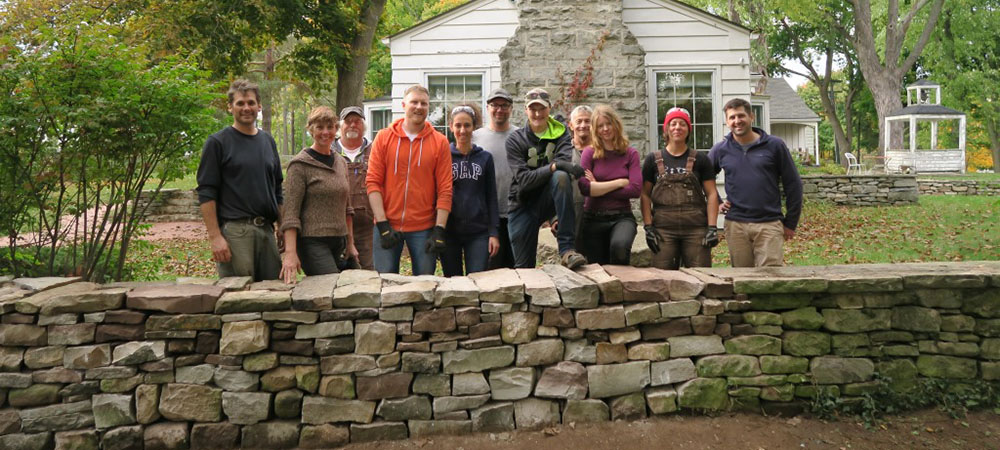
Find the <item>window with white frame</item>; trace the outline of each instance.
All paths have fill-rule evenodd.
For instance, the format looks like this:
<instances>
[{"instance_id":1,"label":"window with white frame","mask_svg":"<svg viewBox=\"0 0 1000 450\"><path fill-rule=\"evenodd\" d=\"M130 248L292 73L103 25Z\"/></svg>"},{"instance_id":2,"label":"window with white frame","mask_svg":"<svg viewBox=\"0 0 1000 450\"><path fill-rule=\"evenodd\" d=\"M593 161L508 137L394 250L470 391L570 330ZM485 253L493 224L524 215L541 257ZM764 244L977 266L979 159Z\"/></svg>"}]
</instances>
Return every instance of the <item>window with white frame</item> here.
<instances>
[{"instance_id":1,"label":"window with white frame","mask_svg":"<svg viewBox=\"0 0 1000 450\"><path fill-rule=\"evenodd\" d=\"M446 74L444 75L428 75L427 79L430 101L428 119L435 128L451 140L455 139L447 128L447 121L449 109L460 103L472 103L482 107L483 99L483 74Z\"/></svg>"},{"instance_id":2,"label":"window with white frame","mask_svg":"<svg viewBox=\"0 0 1000 450\"><path fill-rule=\"evenodd\" d=\"M763 103L752 102L751 106L752 110L752 114L754 115L754 120L752 126L758 128L767 130L764 123L765 119L765 108Z\"/></svg>"},{"instance_id":3,"label":"window with white frame","mask_svg":"<svg viewBox=\"0 0 1000 450\"><path fill-rule=\"evenodd\" d=\"M383 107L374 107L369 110L370 117L369 124L370 125L368 131L370 141L375 137L380 130L389 127L392 122L392 113L391 106L387 106Z\"/></svg>"},{"instance_id":4,"label":"window with white frame","mask_svg":"<svg viewBox=\"0 0 1000 450\"><path fill-rule=\"evenodd\" d=\"M657 131L656 148L665 148L662 133L662 124L668 110L674 107L680 107L686 109L691 115L693 128L692 139L689 143L694 149L708 151L714 143L714 132L715 122L714 118L715 102L713 72L709 71L693 71L689 72L673 71L656 71L655 76L656 103Z\"/></svg>"}]
</instances>

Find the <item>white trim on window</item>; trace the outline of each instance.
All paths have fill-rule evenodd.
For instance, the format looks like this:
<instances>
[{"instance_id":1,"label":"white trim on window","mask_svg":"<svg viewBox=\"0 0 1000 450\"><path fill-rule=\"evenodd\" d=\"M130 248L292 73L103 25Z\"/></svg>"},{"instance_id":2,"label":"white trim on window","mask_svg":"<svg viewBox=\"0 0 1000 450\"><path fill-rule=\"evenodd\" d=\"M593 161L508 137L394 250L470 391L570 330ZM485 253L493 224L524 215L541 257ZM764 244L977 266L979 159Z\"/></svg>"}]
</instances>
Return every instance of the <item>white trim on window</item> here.
<instances>
[{"instance_id":1,"label":"white trim on window","mask_svg":"<svg viewBox=\"0 0 1000 450\"><path fill-rule=\"evenodd\" d=\"M712 117L713 143L722 139L722 125L719 114L719 110L722 106L722 82L721 77L722 69L721 65L675 65L663 64L659 65L646 66L647 78L647 106L650 124L647 133L648 148L651 150L657 148L657 142L663 123L658 123L657 104L656 74L662 72L708 72L712 74Z\"/></svg>"},{"instance_id":2,"label":"white trim on window","mask_svg":"<svg viewBox=\"0 0 1000 450\"><path fill-rule=\"evenodd\" d=\"M753 107L760 106L762 111L760 119L760 126L763 130L769 134L771 133L771 122L769 112L769 108L770 104L769 100L751 100L751 106Z\"/></svg>"},{"instance_id":3,"label":"white trim on window","mask_svg":"<svg viewBox=\"0 0 1000 450\"><path fill-rule=\"evenodd\" d=\"M383 112L388 111L389 113L386 126L390 126L393 120L392 107L392 103L392 100L382 101L366 103L363 105L366 123L366 136L370 143L373 139L378 130L373 129L375 125L374 116L375 112L383 113Z\"/></svg>"}]
</instances>

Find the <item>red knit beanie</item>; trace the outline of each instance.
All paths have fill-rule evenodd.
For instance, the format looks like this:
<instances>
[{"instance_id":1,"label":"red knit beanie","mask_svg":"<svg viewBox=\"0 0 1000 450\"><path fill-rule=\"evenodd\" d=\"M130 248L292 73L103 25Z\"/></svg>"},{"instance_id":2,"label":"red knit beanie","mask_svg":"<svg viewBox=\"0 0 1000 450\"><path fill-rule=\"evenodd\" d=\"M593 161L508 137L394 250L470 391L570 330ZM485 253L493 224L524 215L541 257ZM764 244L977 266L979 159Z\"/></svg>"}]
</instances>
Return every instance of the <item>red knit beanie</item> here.
<instances>
[{"instance_id":1,"label":"red knit beanie","mask_svg":"<svg viewBox=\"0 0 1000 450\"><path fill-rule=\"evenodd\" d=\"M687 110L679 107L673 107L668 111L663 123L663 133L667 135L668 129L668 125L671 120L676 118L680 118L684 120L688 127L689 134L691 133L692 127L690 115Z\"/></svg>"}]
</instances>

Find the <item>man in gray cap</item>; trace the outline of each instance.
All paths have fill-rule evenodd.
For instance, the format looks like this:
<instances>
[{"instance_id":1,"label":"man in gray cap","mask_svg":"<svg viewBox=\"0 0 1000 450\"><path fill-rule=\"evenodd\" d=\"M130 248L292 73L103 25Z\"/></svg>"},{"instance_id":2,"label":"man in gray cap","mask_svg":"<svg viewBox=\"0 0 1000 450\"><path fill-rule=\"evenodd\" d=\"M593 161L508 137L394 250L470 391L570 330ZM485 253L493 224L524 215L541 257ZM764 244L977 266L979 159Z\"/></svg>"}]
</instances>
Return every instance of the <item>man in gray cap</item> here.
<instances>
[{"instance_id":1,"label":"man in gray cap","mask_svg":"<svg viewBox=\"0 0 1000 450\"><path fill-rule=\"evenodd\" d=\"M473 132L472 142L492 154L495 167L495 174L500 220L498 229L500 248L496 255L490 259L489 265L490 269L514 267L514 261L508 229L508 200L513 174L507 160L506 140L518 128L512 126L509 119L512 111L513 100L509 92L501 88L497 88L486 98L489 121L486 127L478 129Z\"/></svg>"},{"instance_id":2,"label":"man in gray cap","mask_svg":"<svg viewBox=\"0 0 1000 450\"><path fill-rule=\"evenodd\" d=\"M371 143L365 138L366 124L362 108L357 106L352 106L342 109L339 115L340 119L340 138L333 143L333 149L347 160L347 172L351 195L351 204L354 205L353 226L354 242L359 254L358 259L361 268L368 270L374 270L373 261L373 231L374 221L372 212L369 205L366 184L366 179Z\"/></svg>"},{"instance_id":3,"label":"man in gray cap","mask_svg":"<svg viewBox=\"0 0 1000 450\"><path fill-rule=\"evenodd\" d=\"M537 249L538 231L541 224L555 216L559 224L556 234L561 263L572 270L586 263L586 258L575 250L576 217L573 204L573 180L585 175L581 165L572 163L573 146L572 137L566 126L549 115L551 106L549 93L537 87L525 94L527 126L512 132L506 142L507 159L513 174L509 197L509 230L516 268L535 268Z\"/></svg>"}]
</instances>

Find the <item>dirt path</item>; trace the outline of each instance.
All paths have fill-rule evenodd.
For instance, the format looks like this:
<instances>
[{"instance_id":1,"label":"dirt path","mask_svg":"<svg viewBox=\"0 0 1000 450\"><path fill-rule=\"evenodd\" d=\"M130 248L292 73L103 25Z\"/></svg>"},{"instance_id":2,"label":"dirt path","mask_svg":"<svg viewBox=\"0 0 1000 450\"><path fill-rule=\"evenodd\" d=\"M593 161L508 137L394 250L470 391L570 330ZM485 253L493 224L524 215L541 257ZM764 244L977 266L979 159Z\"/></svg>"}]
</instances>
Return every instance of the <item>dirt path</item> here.
<instances>
[{"instance_id":1,"label":"dirt path","mask_svg":"<svg viewBox=\"0 0 1000 450\"><path fill-rule=\"evenodd\" d=\"M698 449L729 450L824 449L840 450L855 449L946 449L969 450L1000 449L1000 416L991 412L972 413L963 420L954 420L936 410L926 410L891 419L883 426L872 431L853 421L822 421L817 419L768 417L750 414L729 414L717 417L689 416L682 415L631 422L620 422L573 426L565 425L536 432L485 433L468 436L445 436L402 441L347 445L348 450L400 450L404 449L451 450L512 450L519 449L569 450Z\"/></svg>"},{"instance_id":2,"label":"dirt path","mask_svg":"<svg viewBox=\"0 0 1000 450\"><path fill-rule=\"evenodd\" d=\"M141 239L151 241L170 240L174 239L189 240L207 240L207 232L203 222L165 222L161 223L154 223L151 228L144 233Z\"/></svg>"}]
</instances>

